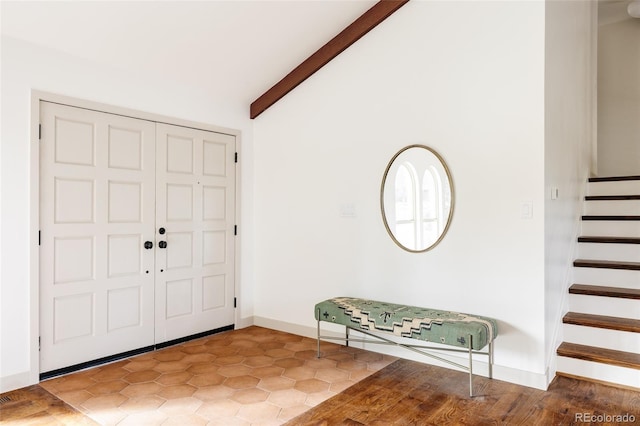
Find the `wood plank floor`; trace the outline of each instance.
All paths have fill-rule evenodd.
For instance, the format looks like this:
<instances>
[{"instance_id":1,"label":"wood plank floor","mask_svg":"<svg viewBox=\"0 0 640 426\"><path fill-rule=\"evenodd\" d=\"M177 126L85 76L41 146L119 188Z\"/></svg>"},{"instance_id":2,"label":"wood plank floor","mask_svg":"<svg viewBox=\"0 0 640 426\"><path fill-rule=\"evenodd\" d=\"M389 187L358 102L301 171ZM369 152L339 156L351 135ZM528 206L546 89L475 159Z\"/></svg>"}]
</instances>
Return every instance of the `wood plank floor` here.
<instances>
[{"instance_id":1,"label":"wood plank floor","mask_svg":"<svg viewBox=\"0 0 640 426\"><path fill-rule=\"evenodd\" d=\"M27 426L28 425L88 425L99 425L92 420L76 410L38 385L34 385L29 387L2 394L2 402L0 402L0 424Z\"/></svg>"},{"instance_id":2,"label":"wood plank floor","mask_svg":"<svg viewBox=\"0 0 640 426\"><path fill-rule=\"evenodd\" d=\"M640 424L640 392L612 387L565 377L557 377L548 390L544 391L481 377L474 378L474 398L468 396L468 375L464 373L406 360L399 360L288 422L288 426L355 425L511 425Z\"/></svg>"}]
</instances>

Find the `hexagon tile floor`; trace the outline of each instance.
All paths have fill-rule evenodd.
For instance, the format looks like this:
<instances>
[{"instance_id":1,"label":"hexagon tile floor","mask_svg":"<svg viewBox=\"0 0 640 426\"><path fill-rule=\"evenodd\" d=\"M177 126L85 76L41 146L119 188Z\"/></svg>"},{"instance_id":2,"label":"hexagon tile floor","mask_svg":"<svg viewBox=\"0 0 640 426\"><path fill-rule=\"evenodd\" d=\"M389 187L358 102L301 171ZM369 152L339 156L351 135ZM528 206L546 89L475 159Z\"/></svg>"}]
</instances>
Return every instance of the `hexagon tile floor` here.
<instances>
[{"instance_id":1,"label":"hexagon tile floor","mask_svg":"<svg viewBox=\"0 0 640 426\"><path fill-rule=\"evenodd\" d=\"M95 368L40 382L42 387L102 425L164 425L277 425L282 424L393 362L397 358L348 347L322 342L322 358L316 358L316 340L254 326L247 328L217 334Z\"/></svg>"}]
</instances>

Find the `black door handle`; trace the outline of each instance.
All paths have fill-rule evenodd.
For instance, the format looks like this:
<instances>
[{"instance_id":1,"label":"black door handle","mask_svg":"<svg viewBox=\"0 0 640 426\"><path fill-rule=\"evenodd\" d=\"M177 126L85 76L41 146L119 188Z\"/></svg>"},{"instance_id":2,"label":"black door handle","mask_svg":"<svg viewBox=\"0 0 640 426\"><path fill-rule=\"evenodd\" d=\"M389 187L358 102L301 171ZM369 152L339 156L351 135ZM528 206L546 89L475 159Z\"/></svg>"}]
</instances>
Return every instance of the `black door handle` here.
<instances>
[{"instance_id":1,"label":"black door handle","mask_svg":"<svg viewBox=\"0 0 640 426\"><path fill-rule=\"evenodd\" d=\"M153 247L153 242L149 241L145 241L144 246L145 249L152 249Z\"/></svg>"},{"instance_id":2,"label":"black door handle","mask_svg":"<svg viewBox=\"0 0 640 426\"><path fill-rule=\"evenodd\" d=\"M163 249L167 247L167 242L165 241L160 241L158 244L159 248Z\"/></svg>"}]
</instances>

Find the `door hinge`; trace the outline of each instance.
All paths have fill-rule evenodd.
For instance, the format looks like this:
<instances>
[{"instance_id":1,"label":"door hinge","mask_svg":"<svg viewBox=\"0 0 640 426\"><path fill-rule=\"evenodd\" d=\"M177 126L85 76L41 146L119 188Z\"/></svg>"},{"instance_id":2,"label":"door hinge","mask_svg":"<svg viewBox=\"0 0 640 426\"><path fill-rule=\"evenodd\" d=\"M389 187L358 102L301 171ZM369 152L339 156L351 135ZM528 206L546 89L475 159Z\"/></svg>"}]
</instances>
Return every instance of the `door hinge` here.
<instances>
[{"instance_id":1,"label":"door hinge","mask_svg":"<svg viewBox=\"0 0 640 426\"><path fill-rule=\"evenodd\" d=\"M238 164L238 152L235 152L234 160L236 164L237 162Z\"/></svg>"},{"instance_id":2,"label":"door hinge","mask_svg":"<svg viewBox=\"0 0 640 426\"><path fill-rule=\"evenodd\" d=\"M38 234L38 244L40 247L41 243L41 232L39 229Z\"/></svg>"},{"instance_id":3,"label":"door hinge","mask_svg":"<svg viewBox=\"0 0 640 426\"><path fill-rule=\"evenodd\" d=\"M41 348L41 338L39 335L38 340L38 349L40 352Z\"/></svg>"},{"instance_id":4,"label":"door hinge","mask_svg":"<svg viewBox=\"0 0 640 426\"><path fill-rule=\"evenodd\" d=\"M237 306L237 299L238 298L234 297L234 308L238 307Z\"/></svg>"},{"instance_id":5,"label":"door hinge","mask_svg":"<svg viewBox=\"0 0 640 426\"><path fill-rule=\"evenodd\" d=\"M237 227L238 229L237 225L234 225L234 235L237 235Z\"/></svg>"},{"instance_id":6,"label":"door hinge","mask_svg":"<svg viewBox=\"0 0 640 426\"><path fill-rule=\"evenodd\" d=\"M39 127L38 131L39 135L39 140L41 140L42 129L42 125L40 124L39 123Z\"/></svg>"}]
</instances>

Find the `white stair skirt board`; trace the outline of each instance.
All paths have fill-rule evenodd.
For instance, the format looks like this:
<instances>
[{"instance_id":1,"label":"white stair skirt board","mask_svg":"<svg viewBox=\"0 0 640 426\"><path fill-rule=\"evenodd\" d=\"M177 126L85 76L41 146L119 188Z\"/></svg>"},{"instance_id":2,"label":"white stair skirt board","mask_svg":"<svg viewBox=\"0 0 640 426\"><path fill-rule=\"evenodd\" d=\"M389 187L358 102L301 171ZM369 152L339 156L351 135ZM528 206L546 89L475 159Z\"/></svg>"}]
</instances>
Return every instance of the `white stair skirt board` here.
<instances>
[{"instance_id":1,"label":"white stair skirt board","mask_svg":"<svg viewBox=\"0 0 640 426\"><path fill-rule=\"evenodd\" d=\"M560 356L557 356L557 371L572 375L584 377L596 380L608 382L613 384L631 387L640 389L640 370L633 369L578 359Z\"/></svg>"},{"instance_id":2,"label":"white stair skirt board","mask_svg":"<svg viewBox=\"0 0 640 426\"><path fill-rule=\"evenodd\" d=\"M563 331L564 341L578 344L628 352L640 353L640 334L630 332L589 327L582 326L571 324L563 324Z\"/></svg>"}]
</instances>

